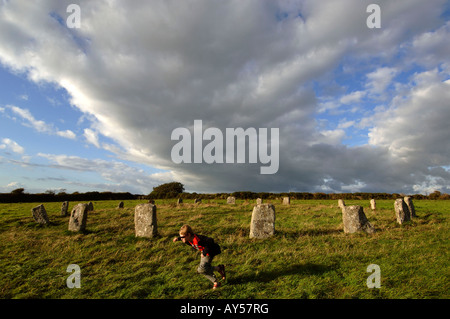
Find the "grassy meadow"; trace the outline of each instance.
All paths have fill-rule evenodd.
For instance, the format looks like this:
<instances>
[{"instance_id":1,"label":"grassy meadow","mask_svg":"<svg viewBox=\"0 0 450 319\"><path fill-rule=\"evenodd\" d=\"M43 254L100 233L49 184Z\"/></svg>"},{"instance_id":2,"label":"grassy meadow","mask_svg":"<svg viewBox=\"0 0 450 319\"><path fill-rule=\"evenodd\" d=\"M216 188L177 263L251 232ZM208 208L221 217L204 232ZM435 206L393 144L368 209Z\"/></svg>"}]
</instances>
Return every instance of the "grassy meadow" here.
<instances>
[{"instance_id":1,"label":"grassy meadow","mask_svg":"<svg viewBox=\"0 0 450 319\"><path fill-rule=\"evenodd\" d=\"M376 230L374 234L344 234L341 213L335 200L291 200L291 206L282 205L280 201L271 201L276 207L276 235L266 240L249 239L249 228L254 201L237 200L235 205L227 205L225 200L207 200L197 206L187 199L182 206L175 206L176 200L156 200L159 237L151 239L136 238L134 232L134 207L143 201L124 201L125 209L117 209L118 201L94 201L94 211L88 213L87 230L83 233L72 233L67 230L69 217L60 217L61 203L43 203L52 224L45 226L36 224L31 215L31 209L40 203L0 204L0 298L90 298L220 298L235 299L352 298L370 299L375 298L450 298L449 246L450 201L414 200L418 217L402 225L396 223L393 200L377 200L377 211L370 211L368 201L346 201L346 205L362 205L367 217ZM171 242L184 223L190 224L196 232L212 237L222 246L222 253L215 258L213 264L225 263L228 278L218 290L212 290L210 282L196 272L200 259L199 253L179 242ZM381 288L368 289L366 282L369 275L366 268L371 264L379 265L381 272ZM69 264L77 264L81 269L81 288L68 289L66 281L71 274L66 271ZM69 212L76 203L70 202Z\"/></svg>"}]
</instances>

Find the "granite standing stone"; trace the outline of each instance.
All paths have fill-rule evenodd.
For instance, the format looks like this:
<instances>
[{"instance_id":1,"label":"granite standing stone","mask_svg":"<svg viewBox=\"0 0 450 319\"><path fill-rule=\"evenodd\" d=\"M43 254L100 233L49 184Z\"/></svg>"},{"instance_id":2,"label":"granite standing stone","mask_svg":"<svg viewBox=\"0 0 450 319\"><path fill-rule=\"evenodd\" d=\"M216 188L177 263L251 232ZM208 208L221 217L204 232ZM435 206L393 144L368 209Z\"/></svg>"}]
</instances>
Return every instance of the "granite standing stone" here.
<instances>
[{"instance_id":1,"label":"granite standing stone","mask_svg":"<svg viewBox=\"0 0 450 319\"><path fill-rule=\"evenodd\" d=\"M61 210L61 216L66 216L68 215L68 211L69 203L70 202L66 201L62 203Z\"/></svg>"},{"instance_id":2,"label":"granite standing stone","mask_svg":"<svg viewBox=\"0 0 450 319\"><path fill-rule=\"evenodd\" d=\"M178 198L177 203L177 205L181 205L183 203L183 199L182 198Z\"/></svg>"},{"instance_id":3,"label":"granite standing stone","mask_svg":"<svg viewBox=\"0 0 450 319\"><path fill-rule=\"evenodd\" d=\"M235 197L231 196L230 195L227 199L227 204L235 204Z\"/></svg>"},{"instance_id":4,"label":"granite standing stone","mask_svg":"<svg viewBox=\"0 0 450 319\"><path fill-rule=\"evenodd\" d=\"M412 198L407 196L408 197L404 197L404 200L406 204L408 207L410 214L410 218L417 217L417 216L415 212L415 208L413 203Z\"/></svg>"},{"instance_id":5,"label":"granite standing stone","mask_svg":"<svg viewBox=\"0 0 450 319\"><path fill-rule=\"evenodd\" d=\"M197 204L202 202L202 200L197 198L197 199L194 200L194 203Z\"/></svg>"},{"instance_id":6,"label":"granite standing stone","mask_svg":"<svg viewBox=\"0 0 450 319\"><path fill-rule=\"evenodd\" d=\"M44 205L41 204L41 205L35 207L31 209L32 215L32 216L36 222L40 224L45 225L49 223L49 221Z\"/></svg>"},{"instance_id":7,"label":"granite standing stone","mask_svg":"<svg viewBox=\"0 0 450 319\"><path fill-rule=\"evenodd\" d=\"M368 233L374 233L374 228L369 222L364 212L362 207L357 205L353 205L351 206L345 206L342 211L344 230L345 233L353 233L361 231L364 231Z\"/></svg>"},{"instance_id":8,"label":"granite standing stone","mask_svg":"<svg viewBox=\"0 0 450 319\"><path fill-rule=\"evenodd\" d=\"M405 222L410 220L410 213L407 205L404 200L400 198L401 199L396 199L394 205L397 221L399 224L403 224Z\"/></svg>"},{"instance_id":9,"label":"granite standing stone","mask_svg":"<svg viewBox=\"0 0 450 319\"><path fill-rule=\"evenodd\" d=\"M284 197L283 200L283 204L286 205L290 205L290 198L288 197Z\"/></svg>"},{"instance_id":10,"label":"granite standing stone","mask_svg":"<svg viewBox=\"0 0 450 319\"><path fill-rule=\"evenodd\" d=\"M124 204L122 200L121 203L120 201L117 208L122 209L124 208Z\"/></svg>"},{"instance_id":11,"label":"granite standing stone","mask_svg":"<svg viewBox=\"0 0 450 319\"><path fill-rule=\"evenodd\" d=\"M376 210L376 203L375 199L371 199L370 202L370 206L372 210Z\"/></svg>"},{"instance_id":12,"label":"granite standing stone","mask_svg":"<svg viewBox=\"0 0 450 319\"><path fill-rule=\"evenodd\" d=\"M85 203L78 203L72 210L70 216L68 230L71 231L75 232L84 231L86 228L87 217L89 209L89 205Z\"/></svg>"},{"instance_id":13,"label":"granite standing stone","mask_svg":"<svg viewBox=\"0 0 450 319\"><path fill-rule=\"evenodd\" d=\"M345 206L345 202L341 199L338 200L338 205L341 210L343 210Z\"/></svg>"},{"instance_id":14,"label":"granite standing stone","mask_svg":"<svg viewBox=\"0 0 450 319\"><path fill-rule=\"evenodd\" d=\"M90 202L86 205L88 205L88 209L89 211L93 211L94 209L93 204L94 203Z\"/></svg>"},{"instance_id":15,"label":"granite standing stone","mask_svg":"<svg viewBox=\"0 0 450 319\"><path fill-rule=\"evenodd\" d=\"M142 237L151 238L157 235L157 225L156 206L147 202L146 204L140 204L135 207L135 215L134 219L135 225L135 237Z\"/></svg>"},{"instance_id":16,"label":"granite standing stone","mask_svg":"<svg viewBox=\"0 0 450 319\"><path fill-rule=\"evenodd\" d=\"M270 237L274 235L275 231L275 209L274 205L270 204L259 204L254 207L252 214L250 229L250 238L255 238L262 239Z\"/></svg>"}]
</instances>

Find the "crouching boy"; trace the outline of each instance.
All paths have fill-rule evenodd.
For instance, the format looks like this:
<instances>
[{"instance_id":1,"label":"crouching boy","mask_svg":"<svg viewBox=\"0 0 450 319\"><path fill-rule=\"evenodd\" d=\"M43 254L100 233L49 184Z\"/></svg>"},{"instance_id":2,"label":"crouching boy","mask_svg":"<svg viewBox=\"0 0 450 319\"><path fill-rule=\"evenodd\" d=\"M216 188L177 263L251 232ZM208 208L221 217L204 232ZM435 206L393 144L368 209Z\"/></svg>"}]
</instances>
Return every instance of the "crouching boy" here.
<instances>
[{"instance_id":1,"label":"crouching boy","mask_svg":"<svg viewBox=\"0 0 450 319\"><path fill-rule=\"evenodd\" d=\"M215 270L220 274L223 280L225 280L225 265L212 266L212 261L215 256L221 253L221 249L219 245L215 243L213 239L203 235L198 234L194 234L192 229L189 225L185 225L180 228L179 235L181 236L173 238L173 242L180 241L188 245L201 252L201 260L197 272L204 276L214 284L212 289L215 289L220 286L214 273Z\"/></svg>"}]
</instances>

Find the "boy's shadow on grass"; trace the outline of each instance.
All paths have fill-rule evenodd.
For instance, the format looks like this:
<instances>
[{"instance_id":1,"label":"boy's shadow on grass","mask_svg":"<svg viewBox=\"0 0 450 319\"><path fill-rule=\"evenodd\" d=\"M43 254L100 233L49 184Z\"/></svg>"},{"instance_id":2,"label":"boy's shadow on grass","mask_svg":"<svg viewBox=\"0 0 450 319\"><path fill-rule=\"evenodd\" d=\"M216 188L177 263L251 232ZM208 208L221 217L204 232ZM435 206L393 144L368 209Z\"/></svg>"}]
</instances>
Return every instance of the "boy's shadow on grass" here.
<instances>
[{"instance_id":1,"label":"boy's shadow on grass","mask_svg":"<svg viewBox=\"0 0 450 319\"><path fill-rule=\"evenodd\" d=\"M280 277L298 274L312 275L316 275L324 273L328 271L332 270L332 267L318 264L305 263L307 264L298 264L289 266L282 270L278 270L266 271L255 272L251 274L247 274L234 276L230 276L226 281L230 284L241 284L251 282L269 282L279 277Z\"/></svg>"}]
</instances>

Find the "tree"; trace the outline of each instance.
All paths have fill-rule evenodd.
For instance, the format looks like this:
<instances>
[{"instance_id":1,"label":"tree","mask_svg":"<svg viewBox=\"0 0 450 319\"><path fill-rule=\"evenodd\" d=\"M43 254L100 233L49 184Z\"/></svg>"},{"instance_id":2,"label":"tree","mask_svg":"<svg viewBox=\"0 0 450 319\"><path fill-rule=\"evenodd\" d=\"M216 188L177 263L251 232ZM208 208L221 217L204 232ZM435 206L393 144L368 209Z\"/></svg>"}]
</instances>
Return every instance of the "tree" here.
<instances>
[{"instance_id":1,"label":"tree","mask_svg":"<svg viewBox=\"0 0 450 319\"><path fill-rule=\"evenodd\" d=\"M22 195L24 194L24 190L26 189L22 188L19 188L17 189L16 189L12 191L11 190L11 194L18 195Z\"/></svg>"},{"instance_id":2,"label":"tree","mask_svg":"<svg viewBox=\"0 0 450 319\"><path fill-rule=\"evenodd\" d=\"M149 195L148 197L154 199L152 198L157 198L161 199L166 198L174 198L178 196L180 194L184 192L184 186L182 183L176 182L172 182L170 183L166 183L153 188L153 190Z\"/></svg>"}]
</instances>

